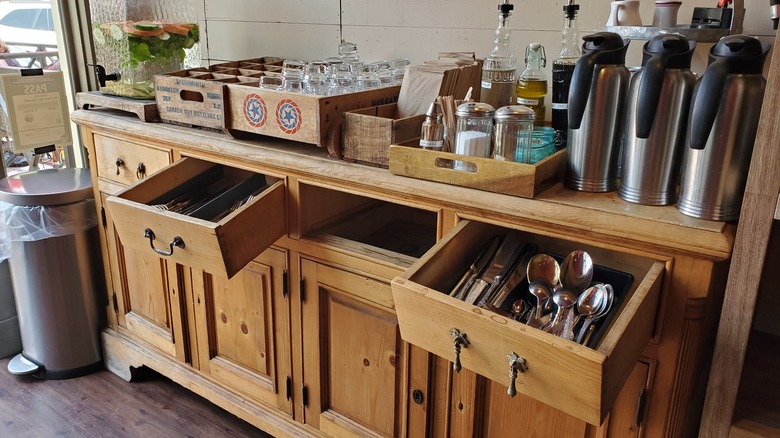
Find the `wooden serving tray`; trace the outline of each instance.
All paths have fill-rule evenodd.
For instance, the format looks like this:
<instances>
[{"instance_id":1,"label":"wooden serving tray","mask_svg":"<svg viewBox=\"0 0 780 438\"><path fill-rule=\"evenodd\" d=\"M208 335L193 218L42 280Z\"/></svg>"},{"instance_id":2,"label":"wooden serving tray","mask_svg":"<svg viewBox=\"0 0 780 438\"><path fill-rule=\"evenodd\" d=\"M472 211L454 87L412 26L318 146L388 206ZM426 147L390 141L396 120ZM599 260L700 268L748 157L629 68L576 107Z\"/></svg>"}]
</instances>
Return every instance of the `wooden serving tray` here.
<instances>
[{"instance_id":1,"label":"wooden serving tray","mask_svg":"<svg viewBox=\"0 0 780 438\"><path fill-rule=\"evenodd\" d=\"M399 145L390 145L389 171L393 174L434 181L527 198L532 198L562 180L565 167L566 150L561 150L534 165L494 160L496 159L474 157L445 152L434 151ZM474 169L474 171L457 170L452 167L455 161L461 162Z\"/></svg>"}]
</instances>

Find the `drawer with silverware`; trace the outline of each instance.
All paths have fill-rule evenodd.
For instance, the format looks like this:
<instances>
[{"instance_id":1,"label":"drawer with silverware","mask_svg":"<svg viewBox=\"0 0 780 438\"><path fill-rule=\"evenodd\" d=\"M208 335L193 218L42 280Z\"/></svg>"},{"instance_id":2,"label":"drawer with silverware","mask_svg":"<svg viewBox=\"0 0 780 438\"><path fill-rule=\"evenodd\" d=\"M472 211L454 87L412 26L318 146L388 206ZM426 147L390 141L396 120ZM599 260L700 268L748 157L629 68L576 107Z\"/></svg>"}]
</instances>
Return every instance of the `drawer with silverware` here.
<instances>
[{"instance_id":1,"label":"drawer with silverware","mask_svg":"<svg viewBox=\"0 0 780 438\"><path fill-rule=\"evenodd\" d=\"M508 397L522 393L596 426L602 423L652 334L665 266L664 262L641 256L468 220L464 220L405 272L391 281L402 339L453 362L454 372L464 368L506 385Z\"/></svg>"},{"instance_id":2,"label":"drawer with silverware","mask_svg":"<svg viewBox=\"0 0 780 438\"><path fill-rule=\"evenodd\" d=\"M184 265L231 277L286 233L285 199L286 195L285 180L269 175L261 174L193 158L184 158L153 174L114 196L108 197L107 203L122 244L137 250L150 252Z\"/></svg>"}]
</instances>

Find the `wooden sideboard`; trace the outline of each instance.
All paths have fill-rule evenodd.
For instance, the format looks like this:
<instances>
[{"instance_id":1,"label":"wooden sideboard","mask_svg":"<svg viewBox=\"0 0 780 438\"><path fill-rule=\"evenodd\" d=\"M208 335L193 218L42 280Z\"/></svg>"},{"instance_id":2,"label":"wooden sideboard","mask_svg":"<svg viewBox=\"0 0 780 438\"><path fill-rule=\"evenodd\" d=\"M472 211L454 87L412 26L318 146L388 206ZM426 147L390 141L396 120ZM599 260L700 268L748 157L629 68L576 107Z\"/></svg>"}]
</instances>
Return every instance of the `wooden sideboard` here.
<instances>
[{"instance_id":1,"label":"wooden sideboard","mask_svg":"<svg viewBox=\"0 0 780 438\"><path fill-rule=\"evenodd\" d=\"M275 139L237 140L219 133L173 125L140 122L136 117L105 108L73 112L88 151L99 213L104 219L101 231L108 300L108 325L102 333L106 368L129 380L133 369L146 365L273 435L282 436L515 436L653 437L690 435L699 424L710 357L735 233L734 225L692 219L670 207L649 207L625 203L614 194L575 193L558 184L532 200L393 175L386 170L330 159L322 148ZM585 248L597 255L595 263L635 272L634 292L602 343L593 350L494 315L478 316L499 325L493 338L464 349L462 372L453 372L452 344L437 344L452 327L436 324L444 309L453 320L473 320L474 308L441 300L432 286L458 270L480 235L494 229L519 231L543 250ZM171 188L213 168L224 178L251 173L265 175L270 188L217 223L192 218L173 223L147 205ZM518 395L511 399L506 393L509 380L491 360L503 361L508 345L526 351L529 370L518 377ZM430 278L407 303L397 302L399 287ZM174 234L187 243L175 246ZM429 327L420 340L418 327Z\"/></svg>"}]
</instances>

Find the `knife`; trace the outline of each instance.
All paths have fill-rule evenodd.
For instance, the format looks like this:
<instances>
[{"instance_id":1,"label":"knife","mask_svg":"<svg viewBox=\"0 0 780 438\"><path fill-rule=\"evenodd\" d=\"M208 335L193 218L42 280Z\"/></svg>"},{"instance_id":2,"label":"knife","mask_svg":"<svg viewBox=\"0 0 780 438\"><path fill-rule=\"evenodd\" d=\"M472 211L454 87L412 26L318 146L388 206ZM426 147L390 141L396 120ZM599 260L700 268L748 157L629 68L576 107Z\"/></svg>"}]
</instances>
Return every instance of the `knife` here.
<instances>
[{"instance_id":1,"label":"knife","mask_svg":"<svg viewBox=\"0 0 780 438\"><path fill-rule=\"evenodd\" d=\"M493 257L500 244L501 240L500 236L494 236L491 240L482 250L450 293L450 295L457 299L462 300L469 289L477 278L487 266Z\"/></svg>"},{"instance_id":2,"label":"knife","mask_svg":"<svg viewBox=\"0 0 780 438\"><path fill-rule=\"evenodd\" d=\"M489 267L485 271L473 284L466 295L465 301L471 304L475 304L485 292L493 285L497 286L508 273L514 262L520 254L524 246L520 232L512 230L507 236L499 248Z\"/></svg>"},{"instance_id":3,"label":"knife","mask_svg":"<svg viewBox=\"0 0 780 438\"><path fill-rule=\"evenodd\" d=\"M535 245L531 244L526 244L523 249L522 256L518 258L518 262L515 264L511 273L501 287L496 289L494 293L486 294L484 299L479 301L487 303L495 307L500 307L509 295L526 277L527 266L531 257L538 252Z\"/></svg>"}]
</instances>

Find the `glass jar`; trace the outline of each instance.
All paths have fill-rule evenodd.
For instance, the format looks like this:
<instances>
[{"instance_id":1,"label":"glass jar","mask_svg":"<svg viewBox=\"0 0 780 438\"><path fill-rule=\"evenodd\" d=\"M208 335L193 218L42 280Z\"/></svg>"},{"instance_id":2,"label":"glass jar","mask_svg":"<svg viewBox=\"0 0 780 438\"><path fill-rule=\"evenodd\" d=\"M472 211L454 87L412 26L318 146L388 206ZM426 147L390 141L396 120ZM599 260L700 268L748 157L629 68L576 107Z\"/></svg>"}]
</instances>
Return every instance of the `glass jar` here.
<instances>
[{"instance_id":1,"label":"glass jar","mask_svg":"<svg viewBox=\"0 0 780 438\"><path fill-rule=\"evenodd\" d=\"M491 149L494 109L491 105L479 102L467 102L459 105L456 109L456 127L454 153L484 158L489 157ZM476 172L476 166L472 163L461 161L455 161L453 165L454 169L472 172Z\"/></svg>"},{"instance_id":2,"label":"glass jar","mask_svg":"<svg viewBox=\"0 0 780 438\"><path fill-rule=\"evenodd\" d=\"M527 163L530 158L531 141L535 116L534 110L528 107L520 105L500 107L495 114L495 151L493 155L493 159L504 161L517 161Z\"/></svg>"},{"instance_id":3,"label":"glass jar","mask_svg":"<svg viewBox=\"0 0 780 438\"><path fill-rule=\"evenodd\" d=\"M90 0L90 8L92 23L92 32L95 49L96 61L102 68L96 67L101 93L140 99L154 99L154 76L200 65L200 30L197 18L196 2L192 0Z\"/></svg>"}]
</instances>

